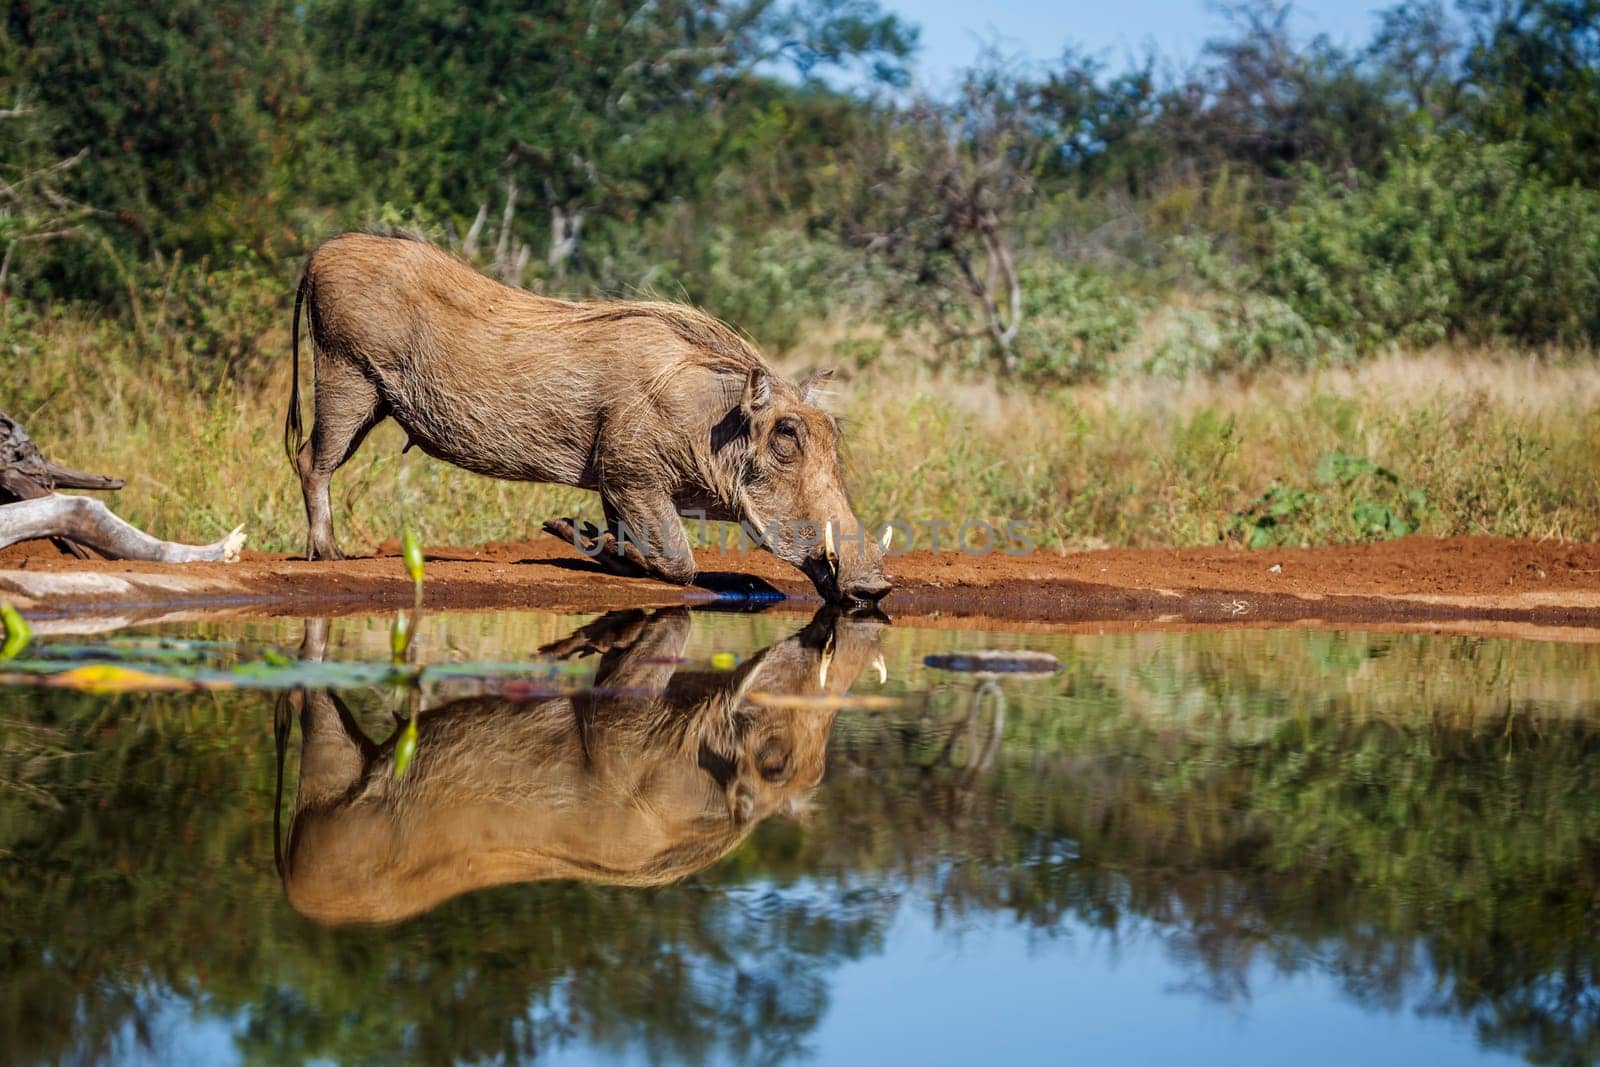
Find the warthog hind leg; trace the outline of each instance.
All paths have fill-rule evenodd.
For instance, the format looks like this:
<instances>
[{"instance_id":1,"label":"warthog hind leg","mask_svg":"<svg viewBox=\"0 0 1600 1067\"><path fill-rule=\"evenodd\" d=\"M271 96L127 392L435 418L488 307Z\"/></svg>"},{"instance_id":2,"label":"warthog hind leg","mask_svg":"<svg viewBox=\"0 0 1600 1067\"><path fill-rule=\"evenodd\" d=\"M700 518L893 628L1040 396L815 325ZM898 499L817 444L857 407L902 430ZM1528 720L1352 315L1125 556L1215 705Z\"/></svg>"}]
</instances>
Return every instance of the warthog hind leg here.
<instances>
[{"instance_id":1,"label":"warthog hind leg","mask_svg":"<svg viewBox=\"0 0 1600 1067\"><path fill-rule=\"evenodd\" d=\"M111 558L153 562L235 562L246 538L241 526L217 543L201 546L162 541L149 535L118 517L99 500L79 496L53 494L0 506L0 548L24 540L57 537L90 547Z\"/></svg>"},{"instance_id":2,"label":"warthog hind leg","mask_svg":"<svg viewBox=\"0 0 1600 1067\"><path fill-rule=\"evenodd\" d=\"M310 436L295 456L308 520L308 560L339 560L344 558L336 542L332 521L330 483L334 472L354 454L370 430L388 414L374 385L351 363L326 356L318 350L314 420Z\"/></svg>"}]
</instances>

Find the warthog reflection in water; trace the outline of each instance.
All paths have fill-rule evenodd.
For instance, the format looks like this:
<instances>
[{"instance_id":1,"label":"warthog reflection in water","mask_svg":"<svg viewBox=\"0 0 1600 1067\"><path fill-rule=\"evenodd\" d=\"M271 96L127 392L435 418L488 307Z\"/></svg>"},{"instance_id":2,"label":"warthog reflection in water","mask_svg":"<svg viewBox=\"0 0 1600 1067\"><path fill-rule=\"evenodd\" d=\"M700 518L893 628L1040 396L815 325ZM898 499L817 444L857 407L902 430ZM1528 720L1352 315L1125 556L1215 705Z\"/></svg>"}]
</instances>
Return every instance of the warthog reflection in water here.
<instances>
[{"instance_id":1,"label":"warthog reflection in water","mask_svg":"<svg viewBox=\"0 0 1600 1067\"><path fill-rule=\"evenodd\" d=\"M395 737L377 745L365 735L341 700L330 692L307 692L300 708L303 762L281 869L287 896L298 912L327 924L392 922L415 916L458 894L494 885L559 877L631 886L659 885L686 877L731 852L765 817L796 811L821 778L835 707L762 702L759 695L810 696L845 693L878 653L882 619L841 616L826 609L792 637L761 651L730 671L695 670L680 662L694 623L687 609L609 614L543 651L558 655L601 654L593 692L532 703L489 697L459 700L420 715L416 755L401 779L394 778Z\"/></svg>"}]
</instances>

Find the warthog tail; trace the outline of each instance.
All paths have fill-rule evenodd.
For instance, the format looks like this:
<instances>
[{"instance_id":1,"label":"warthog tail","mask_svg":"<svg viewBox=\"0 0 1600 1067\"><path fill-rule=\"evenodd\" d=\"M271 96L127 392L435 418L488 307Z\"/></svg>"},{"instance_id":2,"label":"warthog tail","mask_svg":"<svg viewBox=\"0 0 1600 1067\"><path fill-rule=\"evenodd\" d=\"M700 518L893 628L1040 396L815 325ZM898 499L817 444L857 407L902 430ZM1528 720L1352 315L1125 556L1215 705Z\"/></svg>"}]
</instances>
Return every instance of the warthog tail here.
<instances>
[{"instance_id":1,"label":"warthog tail","mask_svg":"<svg viewBox=\"0 0 1600 1067\"><path fill-rule=\"evenodd\" d=\"M292 466L296 464L298 453L304 441L304 430L300 409L299 368L299 350L301 311L310 280L309 268L302 277L297 290L294 304L291 335L292 339L292 353L291 385L285 424L284 443L287 456Z\"/></svg>"}]
</instances>

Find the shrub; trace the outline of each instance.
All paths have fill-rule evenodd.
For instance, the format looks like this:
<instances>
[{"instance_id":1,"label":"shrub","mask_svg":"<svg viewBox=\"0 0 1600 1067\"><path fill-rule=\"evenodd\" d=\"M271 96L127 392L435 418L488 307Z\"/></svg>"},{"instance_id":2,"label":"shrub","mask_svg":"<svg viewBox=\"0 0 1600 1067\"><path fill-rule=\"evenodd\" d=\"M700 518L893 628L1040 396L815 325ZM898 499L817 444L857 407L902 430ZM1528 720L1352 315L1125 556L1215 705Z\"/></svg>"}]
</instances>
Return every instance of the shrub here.
<instances>
[{"instance_id":1,"label":"shrub","mask_svg":"<svg viewBox=\"0 0 1600 1067\"><path fill-rule=\"evenodd\" d=\"M1145 365L1146 372L1181 378L1196 374L1255 371L1269 366L1291 369L1306 369L1347 360L1350 349L1337 335L1308 321L1288 301L1263 292L1213 243L1204 239L1180 239L1173 244L1174 257L1193 273L1203 288L1195 307L1179 312Z\"/></svg>"},{"instance_id":2,"label":"shrub","mask_svg":"<svg viewBox=\"0 0 1600 1067\"><path fill-rule=\"evenodd\" d=\"M155 330L166 362L196 368L202 375L261 376L289 355L287 348L269 347L275 342L280 344L289 321L296 277L283 277L246 255L239 255L230 266L218 268L206 260L189 267L176 261L155 305L157 320L145 328Z\"/></svg>"},{"instance_id":3,"label":"shrub","mask_svg":"<svg viewBox=\"0 0 1600 1067\"><path fill-rule=\"evenodd\" d=\"M620 243L593 266L593 285L583 285L581 279L570 279L562 291L575 295L662 299L695 304L750 335L766 351L782 352L802 341L804 330L830 315L844 293L851 296L858 287L849 283L857 263L831 239L781 227L752 231L705 219L687 208L665 212L641 227L632 245Z\"/></svg>"},{"instance_id":4,"label":"shrub","mask_svg":"<svg viewBox=\"0 0 1600 1067\"><path fill-rule=\"evenodd\" d=\"M1251 371L1271 366L1306 369L1343 360L1349 351L1337 337L1308 323L1284 300L1252 293L1238 295L1218 295L1207 300L1201 308L1181 312L1144 365L1149 373L1181 378L1191 375Z\"/></svg>"},{"instance_id":5,"label":"shrub","mask_svg":"<svg viewBox=\"0 0 1600 1067\"><path fill-rule=\"evenodd\" d=\"M1255 549L1272 545L1348 540L1371 541L1403 537L1416 531L1424 521L1438 516L1422 487L1404 488L1396 473L1364 457L1331 451L1320 458L1315 473L1317 488L1310 489L1274 482L1261 496L1229 519L1225 533Z\"/></svg>"},{"instance_id":6,"label":"shrub","mask_svg":"<svg viewBox=\"0 0 1600 1067\"><path fill-rule=\"evenodd\" d=\"M717 315L747 331L774 350L786 350L802 340L802 331L826 316L838 298L839 282L849 274L851 265L845 252L833 241L782 229L769 230L758 237L736 235L728 227L718 227L705 245L705 262L697 272L698 280L685 286L691 296Z\"/></svg>"},{"instance_id":7,"label":"shrub","mask_svg":"<svg viewBox=\"0 0 1600 1067\"><path fill-rule=\"evenodd\" d=\"M223 377L257 377L270 372L272 357L281 358L285 351L263 349L264 342L281 339L278 329L288 326L296 277L280 275L282 264L270 268L243 249L235 249L228 266L217 267L207 257L191 265L178 253L167 264L145 263L127 267L108 240L101 247L123 285L126 321L133 350L159 376L184 376L193 384L210 384Z\"/></svg>"},{"instance_id":8,"label":"shrub","mask_svg":"<svg viewBox=\"0 0 1600 1067\"><path fill-rule=\"evenodd\" d=\"M1115 279L1103 270L1084 266L1071 266L1054 259L1043 259L1024 264L1019 271L1024 313L1017 340L1018 373L1026 378L1071 382L1103 378L1109 357L1133 340L1137 325L1139 304L1119 291Z\"/></svg>"},{"instance_id":9,"label":"shrub","mask_svg":"<svg viewBox=\"0 0 1600 1067\"><path fill-rule=\"evenodd\" d=\"M1591 346L1600 340L1600 192L1555 186L1532 168L1516 145L1477 145L1458 138L1439 138L1396 151L1381 179L1360 178L1351 186L1311 170L1296 205L1275 222L1261 288L1282 299L1303 319L1362 350L1391 344L1426 345L1451 337L1539 344Z\"/></svg>"}]
</instances>

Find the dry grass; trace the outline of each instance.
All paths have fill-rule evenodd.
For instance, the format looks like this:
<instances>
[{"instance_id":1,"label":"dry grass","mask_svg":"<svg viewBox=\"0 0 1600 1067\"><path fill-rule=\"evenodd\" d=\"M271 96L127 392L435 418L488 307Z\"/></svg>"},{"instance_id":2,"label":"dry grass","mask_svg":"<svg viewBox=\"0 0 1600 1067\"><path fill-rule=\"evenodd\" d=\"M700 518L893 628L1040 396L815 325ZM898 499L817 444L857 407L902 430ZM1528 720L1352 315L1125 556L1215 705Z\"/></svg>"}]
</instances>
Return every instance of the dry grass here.
<instances>
[{"instance_id":1,"label":"dry grass","mask_svg":"<svg viewBox=\"0 0 1600 1067\"><path fill-rule=\"evenodd\" d=\"M1418 522L1423 533L1596 539L1600 530L1600 366L1492 352L1429 351L1308 374L1181 382L1134 374L1100 385L1036 392L929 372L914 358L884 358L838 384L834 406L847 420L848 466L858 510L870 520L1025 520L1041 545L1197 545L1241 536L1237 515L1274 485L1305 489L1308 502L1280 532L1284 540L1319 542L1373 535L1350 517L1365 497L1420 492L1427 505ZM192 368L141 363L118 325L66 313L9 327L3 348L11 366L0 408L21 417L45 450L63 462L129 477L115 505L126 517L167 537L209 541L239 521L248 524L252 547L293 551L303 547L304 521L298 488L280 448L288 370L287 337L264 345L285 355L260 367L249 385L210 382ZM392 425L379 429L334 481L338 532L347 550L366 550L411 522L433 544L527 537L552 515L599 512L590 493L486 480L401 449L402 437ZM1396 482L1326 487L1315 478L1319 460L1334 452L1367 458L1393 472ZM831 363L835 331L823 330L785 362L797 367Z\"/></svg>"},{"instance_id":2,"label":"dry grass","mask_svg":"<svg viewBox=\"0 0 1600 1067\"><path fill-rule=\"evenodd\" d=\"M1425 504L1416 524L1425 533L1592 539L1600 535L1600 368L1592 360L1563 362L1506 352L1436 350L1376 358L1354 366L1300 374L1266 373L1250 379L1173 379L1134 374L1107 383L1039 393L908 369L905 360L867 369L844 391L856 483L872 513L923 517L1027 518L1043 542L1061 546L1206 544L1242 536L1235 517L1275 485L1306 490L1311 498L1279 539L1314 544L1373 536L1350 516L1359 503L1392 503L1417 491ZM1364 458L1393 472L1396 482L1368 478L1347 486L1325 486L1316 478L1319 463L1332 452Z\"/></svg>"}]
</instances>

